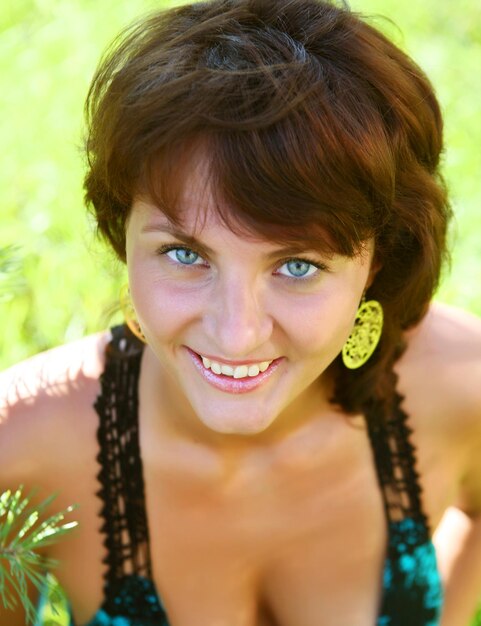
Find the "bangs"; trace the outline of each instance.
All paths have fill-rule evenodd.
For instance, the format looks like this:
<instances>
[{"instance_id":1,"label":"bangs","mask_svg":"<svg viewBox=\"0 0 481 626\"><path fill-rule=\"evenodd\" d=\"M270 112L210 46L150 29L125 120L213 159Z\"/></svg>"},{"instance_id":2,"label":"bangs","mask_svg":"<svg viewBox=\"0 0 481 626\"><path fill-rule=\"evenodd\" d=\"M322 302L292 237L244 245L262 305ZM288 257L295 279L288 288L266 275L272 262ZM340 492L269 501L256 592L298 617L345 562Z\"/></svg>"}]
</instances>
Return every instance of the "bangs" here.
<instances>
[{"instance_id":1,"label":"bangs","mask_svg":"<svg viewBox=\"0 0 481 626\"><path fill-rule=\"evenodd\" d=\"M334 172L328 170L336 160L334 154L326 155L312 131L294 134L285 120L274 127L248 132L231 132L200 134L188 141L169 147L145 161L140 194L146 194L152 203L176 226L183 228L183 208L187 202L197 210L196 227L202 227L206 215L204 198L210 193L210 205L219 221L238 236L318 251L328 255L338 254L349 257L359 254L367 240L375 236L375 218L372 204L359 189L348 183L345 169L341 180L337 180ZM189 176L197 167L201 168L201 186L194 189L190 186Z\"/></svg>"}]
</instances>

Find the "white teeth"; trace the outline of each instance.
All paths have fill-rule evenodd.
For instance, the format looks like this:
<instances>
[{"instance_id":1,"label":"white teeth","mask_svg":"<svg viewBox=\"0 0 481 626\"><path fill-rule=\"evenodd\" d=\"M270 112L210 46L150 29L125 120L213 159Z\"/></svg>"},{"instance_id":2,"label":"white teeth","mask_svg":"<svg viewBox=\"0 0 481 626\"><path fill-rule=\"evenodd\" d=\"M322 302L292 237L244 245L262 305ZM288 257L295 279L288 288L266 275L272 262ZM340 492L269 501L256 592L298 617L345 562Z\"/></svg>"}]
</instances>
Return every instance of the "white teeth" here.
<instances>
[{"instance_id":1,"label":"white teeth","mask_svg":"<svg viewBox=\"0 0 481 626\"><path fill-rule=\"evenodd\" d=\"M214 373L218 375L221 374L221 367L218 363L214 362L212 362L211 365L211 369Z\"/></svg>"},{"instance_id":2,"label":"white teeth","mask_svg":"<svg viewBox=\"0 0 481 626\"><path fill-rule=\"evenodd\" d=\"M266 361L255 364L249 366L245 365L234 367L213 361L206 357L201 356L204 367L212 370L215 374L219 375L222 374L237 379L257 376L259 372L263 372L267 370L272 361Z\"/></svg>"},{"instance_id":3,"label":"white teeth","mask_svg":"<svg viewBox=\"0 0 481 626\"><path fill-rule=\"evenodd\" d=\"M221 373L224 375L231 376L231 378L234 374L234 368L230 366L226 365L221 365Z\"/></svg>"},{"instance_id":4,"label":"white teeth","mask_svg":"<svg viewBox=\"0 0 481 626\"><path fill-rule=\"evenodd\" d=\"M259 366L255 365L253 365L248 368L248 375L249 377L253 377L258 375L260 370Z\"/></svg>"},{"instance_id":5,"label":"white teeth","mask_svg":"<svg viewBox=\"0 0 481 626\"><path fill-rule=\"evenodd\" d=\"M239 366L234 369L234 372L233 377L236 379L243 378L247 377L248 373L248 367L246 366Z\"/></svg>"}]
</instances>

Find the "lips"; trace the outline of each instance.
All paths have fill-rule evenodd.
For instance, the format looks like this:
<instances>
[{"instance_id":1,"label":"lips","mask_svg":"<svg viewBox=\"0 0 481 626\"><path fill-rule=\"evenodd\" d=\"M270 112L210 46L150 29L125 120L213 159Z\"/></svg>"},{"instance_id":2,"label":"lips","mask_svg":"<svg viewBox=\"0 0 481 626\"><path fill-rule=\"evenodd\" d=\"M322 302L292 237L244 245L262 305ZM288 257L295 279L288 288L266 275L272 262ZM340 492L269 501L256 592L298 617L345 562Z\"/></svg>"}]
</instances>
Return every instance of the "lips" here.
<instances>
[{"instance_id":1,"label":"lips","mask_svg":"<svg viewBox=\"0 0 481 626\"><path fill-rule=\"evenodd\" d=\"M258 388L269 380L284 359L282 357L274 360L264 372L260 372L255 376L243 378L235 378L221 374L217 374L210 369L205 367L199 354L187 348L187 351L193 362L197 370L210 385L224 392L236 394L247 393Z\"/></svg>"}]
</instances>

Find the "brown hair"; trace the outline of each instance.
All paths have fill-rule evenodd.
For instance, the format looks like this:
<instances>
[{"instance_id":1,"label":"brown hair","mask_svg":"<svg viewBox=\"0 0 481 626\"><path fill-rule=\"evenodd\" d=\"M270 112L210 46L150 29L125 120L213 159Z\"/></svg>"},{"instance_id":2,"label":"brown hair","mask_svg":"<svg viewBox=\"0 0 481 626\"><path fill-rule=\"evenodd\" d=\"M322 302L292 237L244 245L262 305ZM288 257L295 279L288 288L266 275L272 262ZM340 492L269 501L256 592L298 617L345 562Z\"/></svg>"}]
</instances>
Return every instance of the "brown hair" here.
<instances>
[{"instance_id":1,"label":"brown hair","mask_svg":"<svg viewBox=\"0 0 481 626\"><path fill-rule=\"evenodd\" d=\"M369 237L375 237L376 258L381 267L366 296L381 301L386 317L381 343L370 361L358 371L347 371L337 358L332 367L337 379L335 400L349 413L362 411L373 399L391 404L396 382L392 366L403 350L402 332L421 320L437 285L446 249L446 229L450 211L445 185L438 166L442 147L442 117L432 86L420 67L382 34L345 6L319 0L210 0L152 14L126 31L104 58L92 82L86 105L88 170L85 179L86 203L93 208L99 228L120 258L125 260L125 226L134 194L146 190L173 222L181 219L175 209L176 191L172 175L192 146L199 142L208 148L210 174L216 194L224 200L217 209L225 223L241 225L272 240L315 242L352 257ZM229 215L219 207L229 205Z\"/></svg>"}]
</instances>

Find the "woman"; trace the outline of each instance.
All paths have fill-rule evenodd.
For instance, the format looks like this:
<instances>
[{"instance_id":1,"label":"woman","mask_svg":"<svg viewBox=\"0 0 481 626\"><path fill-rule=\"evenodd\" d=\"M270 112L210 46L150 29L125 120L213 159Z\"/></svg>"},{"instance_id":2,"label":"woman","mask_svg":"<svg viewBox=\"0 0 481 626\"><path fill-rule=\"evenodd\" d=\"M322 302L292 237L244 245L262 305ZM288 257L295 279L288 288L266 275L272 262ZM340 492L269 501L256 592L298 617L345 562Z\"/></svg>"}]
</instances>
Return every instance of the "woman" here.
<instances>
[{"instance_id":1,"label":"woman","mask_svg":"<svg viewBox=\"0 0 481 626\"><path fill-rule=\"evenodd\" d=\"M445 256L449 203L439 168L443 121L429 80L411 59L346 8L314 0L212 0L152 15L124 35L101 64L88 95L86 199L104 236L127 265L130 291L123 299L127 324L35 357L4 373L0 448L1 488L22 483L61 493L56 506L78 503L79 532L53 547L48 555L59 560L58 577L69 595L75 624L122 626L332 626L464 626L473 614L481 591L481 479L479 450L481 445L481 324L473 315L430 303ZM21 614L0 613L10 625L23 623Z\"/></svg>"}]
</instances>

